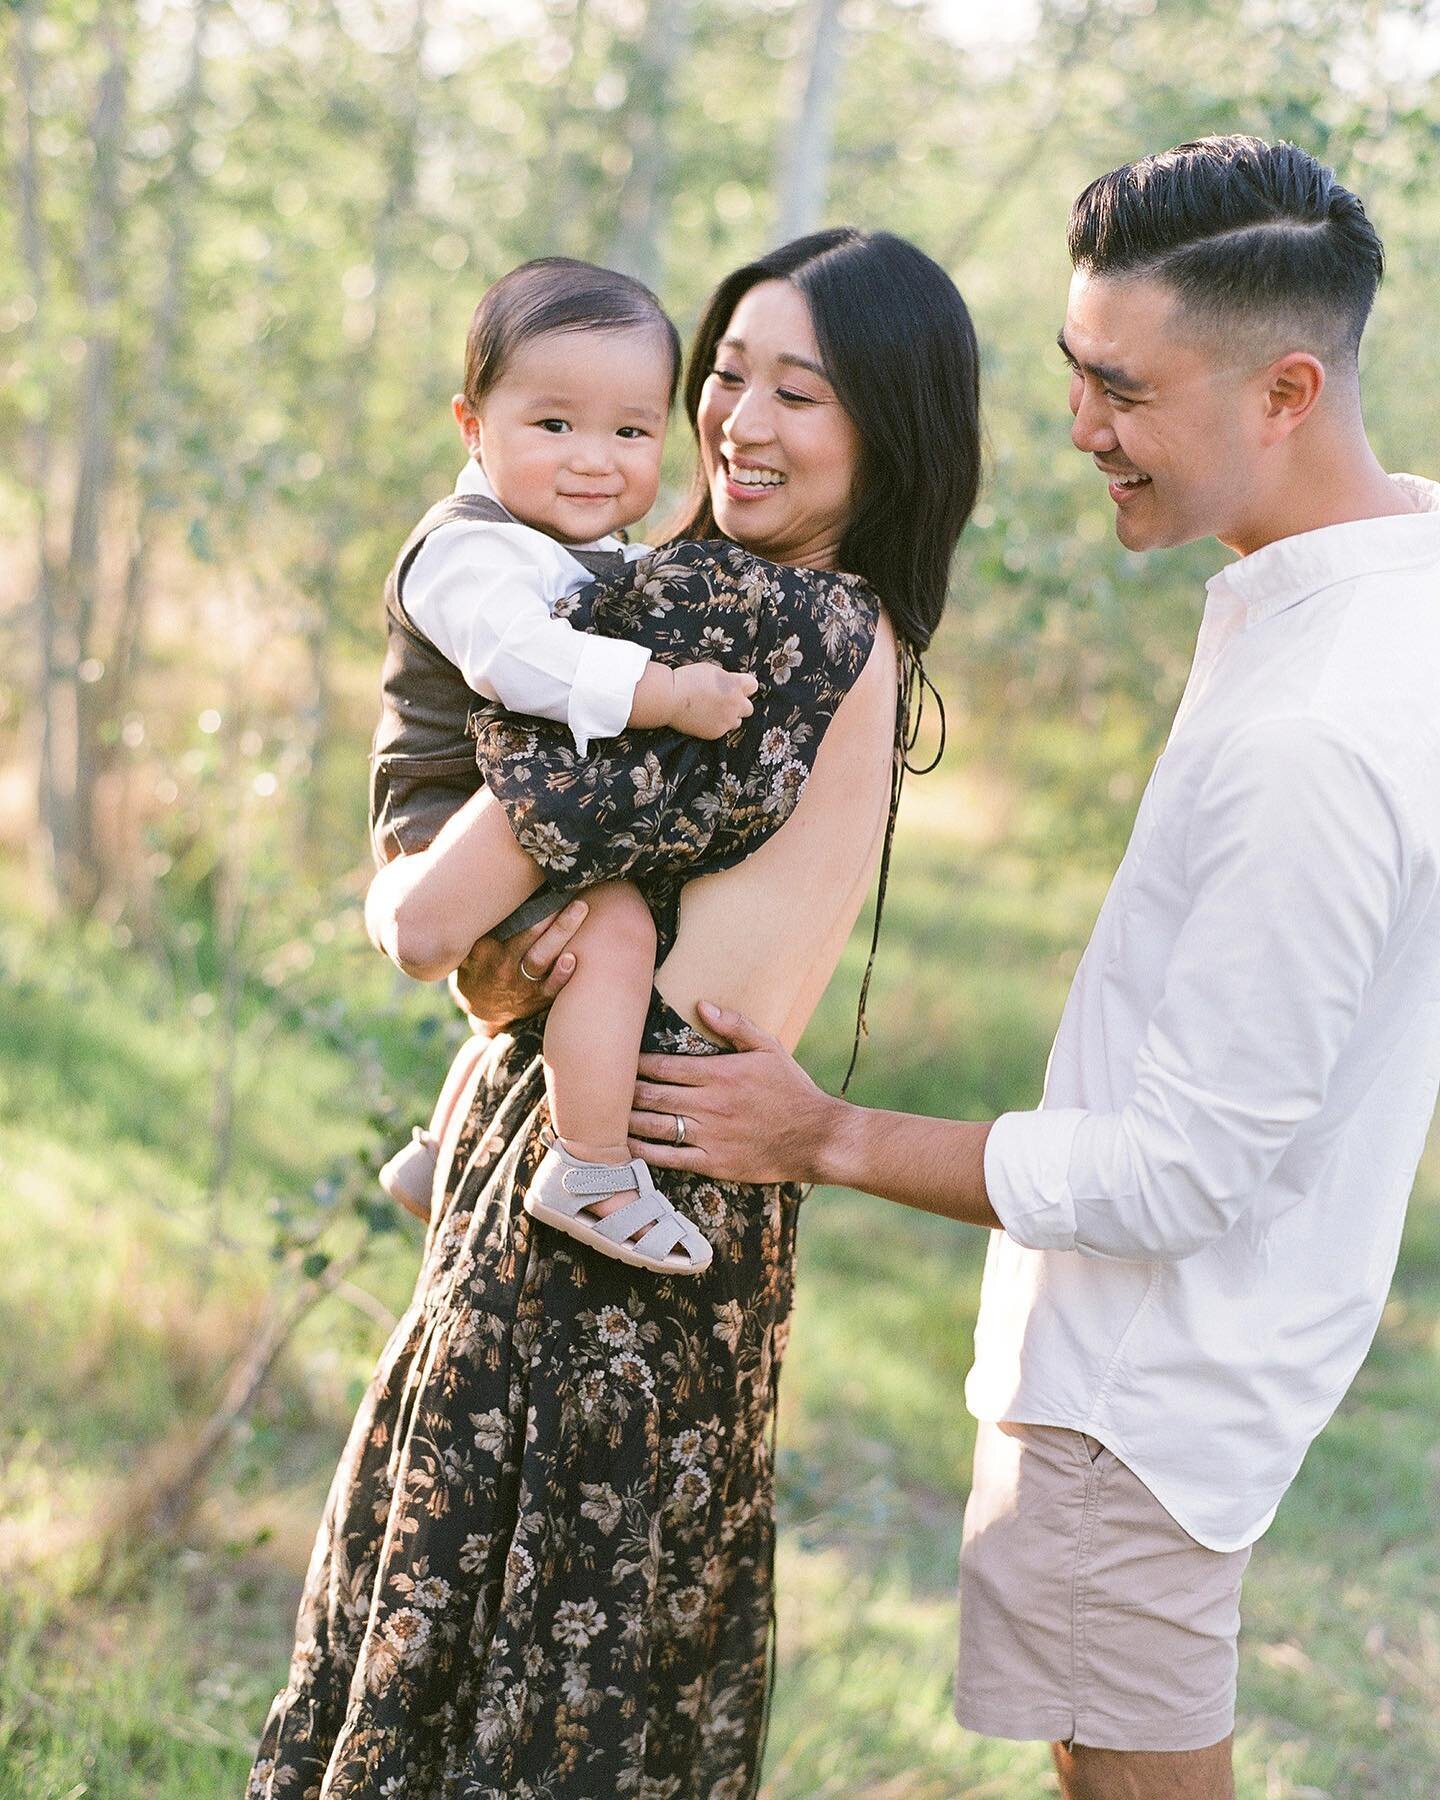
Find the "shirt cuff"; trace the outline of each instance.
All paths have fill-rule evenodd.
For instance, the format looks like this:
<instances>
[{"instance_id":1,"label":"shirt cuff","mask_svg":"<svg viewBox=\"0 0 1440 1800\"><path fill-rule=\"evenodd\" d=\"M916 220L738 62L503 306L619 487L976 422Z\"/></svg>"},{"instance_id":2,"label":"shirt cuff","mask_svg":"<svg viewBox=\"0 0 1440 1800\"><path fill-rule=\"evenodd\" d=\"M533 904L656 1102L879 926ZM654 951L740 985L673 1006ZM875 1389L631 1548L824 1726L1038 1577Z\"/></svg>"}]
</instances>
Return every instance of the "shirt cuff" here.
<instances>
[{"instance_id":1,"label":"shirt cuff","mask_svg":"<svg viewBox=\"0 0 1440 1800\"><path fill-rule=\"evenodd\" d=\"M1008 1235L1021 1246L1038 1250L1074 1250L1077 1220L1068 1174L1074 1136L1086 1112L1077 1107L1004 1114L995 1121L986 1140L984 1170L988 1196Z\"/></svg>"},{"instance_id":2,"label":"shirt cuff","mask_svg":"<svg viewBox=\"0 0 1440 1800\"><path fill-rule=\"evenodd\" d=\"M635 690L651 657L649 649L629 641L579 633L581 640L580 654L571 682L567 720L580 755L586 754L590 739L615 736L626 727L634 702Z\"/></svg>"}]
</instances>

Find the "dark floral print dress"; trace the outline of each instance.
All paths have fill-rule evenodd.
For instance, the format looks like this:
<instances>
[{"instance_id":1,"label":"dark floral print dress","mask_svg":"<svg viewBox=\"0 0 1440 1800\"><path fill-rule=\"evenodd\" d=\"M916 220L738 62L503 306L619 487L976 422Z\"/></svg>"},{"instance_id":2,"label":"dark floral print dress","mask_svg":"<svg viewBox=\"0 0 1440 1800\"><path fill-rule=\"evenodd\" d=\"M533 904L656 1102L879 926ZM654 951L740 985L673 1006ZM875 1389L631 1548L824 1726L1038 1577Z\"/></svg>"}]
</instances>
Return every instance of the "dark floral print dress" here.
<instances>
[{"instance_id":1,"label":"dark floral print dress","mask_svg":"<svg viewBox=\"0 0 1440 1800\"><path fill-rule=\"evenodd\" d=\"M705 1275L672 1279L637 1271L533 1222L521 1207L546 1118L539 1019L523 1022L488 1047L429 1233L413 1302L386 1345L333 1482L304 1590L288 1683L273 1704L249 1783L249 1800L739 1800L758 1785L769 1685L773 1543L772 1426L791 1302L798 1191L667 1175L664 1186L715 1246ZM682 880L741 859L792 813L828 722L867 660L879 615L875 598L858 578L771 566L727 544L686 544L653 555L575 597L575 623L646 642L665 661L708 655L760 677L753 718L720 744L654 731L610 739L594 757L577 758L564 730L493 710L478 725L480 764L522 839L566 887L628 873L645 891L668 942ZM646 1047L702 1055L713 1047L652 995Z\"/></svg>"}]
</instances>

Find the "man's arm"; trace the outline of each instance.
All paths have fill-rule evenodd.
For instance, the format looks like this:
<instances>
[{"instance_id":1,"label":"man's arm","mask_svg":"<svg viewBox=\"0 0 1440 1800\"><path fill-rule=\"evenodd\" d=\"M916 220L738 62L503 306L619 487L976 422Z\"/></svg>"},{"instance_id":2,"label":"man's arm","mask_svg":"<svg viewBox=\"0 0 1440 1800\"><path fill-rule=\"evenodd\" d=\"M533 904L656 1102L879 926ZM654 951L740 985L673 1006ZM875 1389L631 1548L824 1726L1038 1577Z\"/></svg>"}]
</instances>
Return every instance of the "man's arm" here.
<instances>
[{"instance_id":1,"label":"man's arm","mask_svg":"<svg viewBox=\"0 0 1440 1800\"><path fill-rule=\"evenodd\" d=\"M740 1057L644 1059L632 1132L640 1152L659 1165L749 1181L790 1178L840 1183L970 1222L1000 1225L1021 1245L1130 1260L1175 1262L1228 1232L1267 1181L1302 1126L1319 1110L1402 906L1408 867L1405 832L1384 782L1337 728L1302 717L1261 721L1231 739L1212 760L1180 853L1189 906L1170 951L1164 986L1136 1055L1134 1089L1117 1111L1058 1108L1005 1115L989 1127L866 1112L821 1094L775 1043L735 1016L701 1008L707 1028L741 1046ZM685 1146L674 1148L676 1114L686 1119Z\"/></svg>"},{"instance_id":2,"label":"man's arm","mask_svg":"<svg viewBox=\"0 0 1440 1800\"><path fill-rule=\"evenodd\" d=\"M989 1124L959 1122L863 1108L824 1093L776 1040L739 1014L701 1002L700 1013L707 1030L733 1044L739 1054L709 1057L643 1056L631 1125L632 1148L655 1167L681 1169L722 1179L750 1182L789 1180L847 1187L972 1224L999 1229L1001 1222L987 1199L983 1159ZM685 1144L674 1145L676 1115L685 1120Z\"/></svg>"}]
</instances>

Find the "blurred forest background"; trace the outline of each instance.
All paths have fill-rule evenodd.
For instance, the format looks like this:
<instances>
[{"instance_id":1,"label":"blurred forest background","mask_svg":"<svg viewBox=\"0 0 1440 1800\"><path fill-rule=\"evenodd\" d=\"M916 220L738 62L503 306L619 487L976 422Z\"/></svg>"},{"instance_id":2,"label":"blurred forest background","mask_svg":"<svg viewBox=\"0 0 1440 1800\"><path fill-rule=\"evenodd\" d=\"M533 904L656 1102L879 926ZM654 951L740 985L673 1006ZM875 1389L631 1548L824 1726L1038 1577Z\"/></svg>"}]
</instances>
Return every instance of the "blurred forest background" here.
<instances>
[{"instance_id":1,"label":"blurred forest background","mask_svg":"<svg viewBox=\"0 0 1440 1800\"><path fill-rule=\"evenodd\" d=\"M299 1578L349 1412L413 1278L419 1238L373 1189L374 1164L426 1109L457 1027L441 993L400 981L363 942L365 760L381 644L379 590L396 546L460 466L449 410L470 310L486 284L524 257L557 250L627 267L655 285L684 328L728 268L819 221L906 233L955 273L985 348L989 473L932 661L952 722L942 767L908 791L858 1098L969 1117L1033 1103L1060 1003L1183 681L1214 544L1147 558L1118 549L1102 484L1069 446L1061 356L1067 205L1088 178L1146 150L1226 129L1294 139L1336 166L1367 202L1391 259L1363 361L1371 434L1387 466L1440 477L1433 422L1440 385L1440 9L1419 0L948 0L6 0L0 116L0 981L0 1800L237 1795L270 1694L283 1681ZM955 1230L845 1195L811 1199L781 1423L781 1663L766 1795L1023 1800L1052 1790L1041 1752L963 1736L948 1718L953 1569L971 1437L960 1399L983 1247ZM1431 1144L1388 1312L1368 1365L1256 1556L1249 1584L1238 1755L1242 1796L1431 1796L1440 1790L1440 1172ZM811 1067L839 1079L862 957L856 945L805 1044ZM692 448L677 426L666 458L671 501L687 483Z\"/></svg>"}]
</instances>

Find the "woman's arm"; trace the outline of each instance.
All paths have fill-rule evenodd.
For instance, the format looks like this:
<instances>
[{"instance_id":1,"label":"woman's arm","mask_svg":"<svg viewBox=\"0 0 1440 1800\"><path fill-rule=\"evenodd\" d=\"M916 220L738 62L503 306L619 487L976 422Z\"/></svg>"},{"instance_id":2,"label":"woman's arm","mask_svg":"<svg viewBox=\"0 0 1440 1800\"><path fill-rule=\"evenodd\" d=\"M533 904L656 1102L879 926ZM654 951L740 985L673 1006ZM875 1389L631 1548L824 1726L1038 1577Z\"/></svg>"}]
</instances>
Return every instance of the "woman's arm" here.
<instances>
[{"instance_id":1,"label":"woman's arm","mask_svg":"<svg viewBox=\"0 0 1440 1800\"><path fill-rule=\"evenodd\" d=\"M365 913L367 931L373 943L405 973L421 980L437 980L454 972L466 958L472 947L543 883L539 867L518 845L503 808L482 788L455 813L426 850L394 859L376 874L367 893Z\"/></svg>"},{"instance_id":2,"label":"woman's arm","mask_svg":"<svg viewBox=\"0 0 1440 1800\"><path fill-rule=\"evenodd\" d=\"M480 939L450 978L449 987L457 1005L474 1019L490 1038L522 1019L547 1008L575 971L576 957L567 947L590 910L585 901L577 898L561 912L504 941L491 936Z\"/></svg>"}]
</instances>

